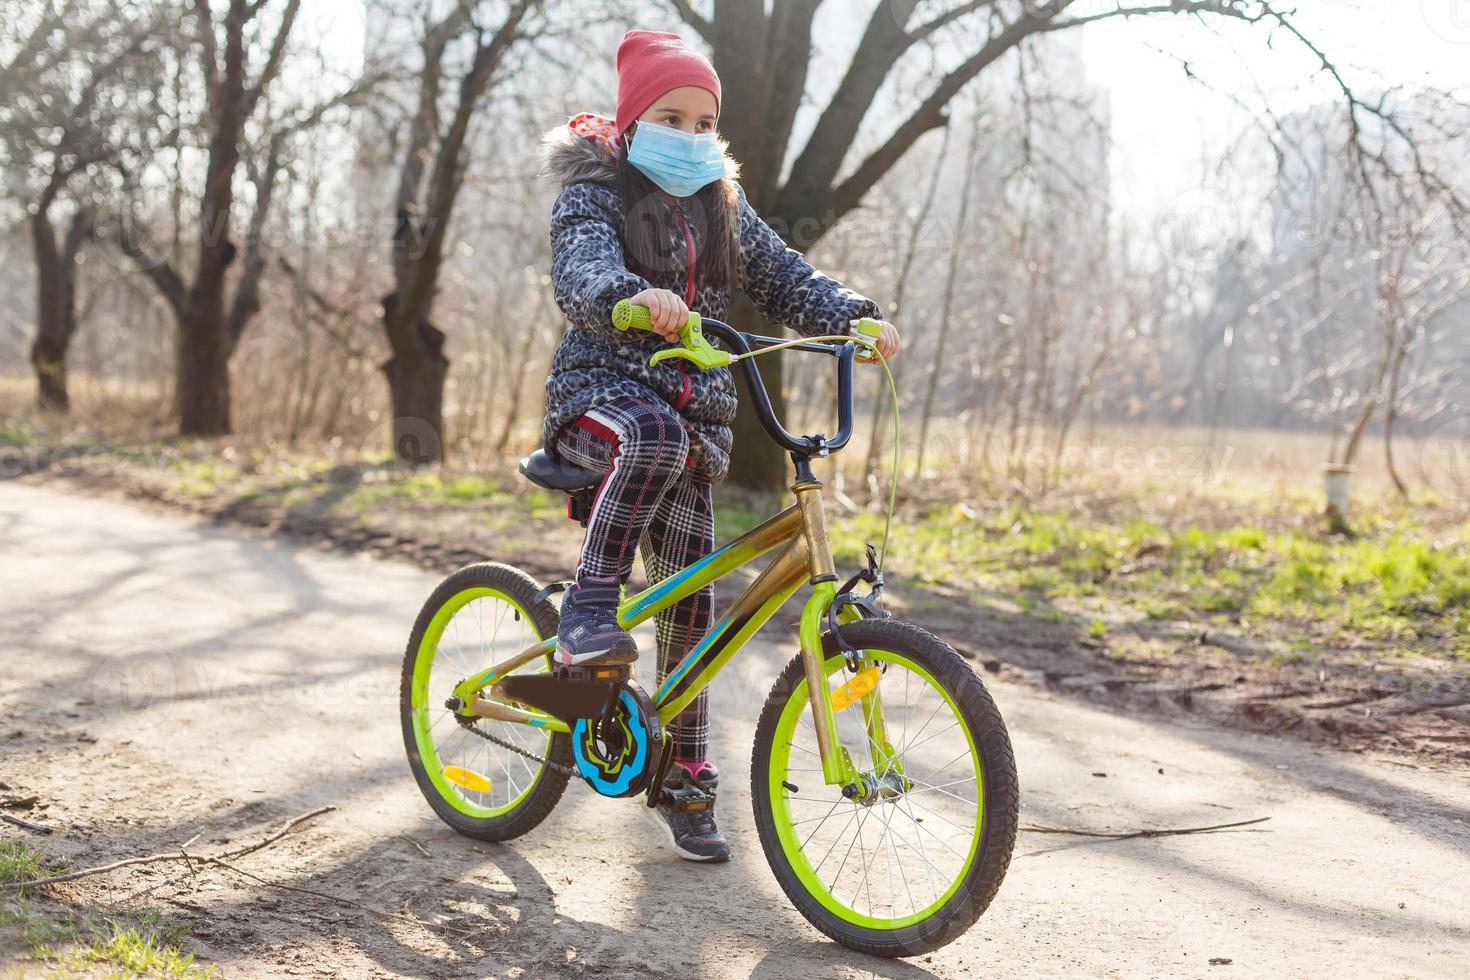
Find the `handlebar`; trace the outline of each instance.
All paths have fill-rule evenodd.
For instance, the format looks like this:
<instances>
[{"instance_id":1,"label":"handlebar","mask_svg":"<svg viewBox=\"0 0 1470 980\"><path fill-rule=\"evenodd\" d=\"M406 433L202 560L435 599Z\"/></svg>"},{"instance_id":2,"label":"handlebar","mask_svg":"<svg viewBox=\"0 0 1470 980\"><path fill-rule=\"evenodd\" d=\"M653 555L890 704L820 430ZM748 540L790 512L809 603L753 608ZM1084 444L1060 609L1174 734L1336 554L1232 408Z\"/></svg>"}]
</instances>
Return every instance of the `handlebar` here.
<instances>
[{"instance_id":1,"label":"handlebar","mask_svg":"<svg viewBox=\"0 0 1470 980\"><path fill-rule=\"evenodd\" d=\"M824 455L842 449L851 438L853 423L853 365L858 345L854 340L836 344L816 343L790 343L780 339L744 333L720 321L704 318L692 311L680 332L681 346L657 351L650 359L650 365L675 356L687 359L702 369L735 363L740 366L752 396L755 410L763 428L780 447L797 456ZM825 354L837 358L838 431L831 439L821 435L792 435L775 416L768 393L752 355L757 349L783 345L790 349ZM611 320L618 329L653 329L647 307L622 300L613 307ZM728 350L715 349L705 337L706 332L724 345ZM860 323L858 330L868 333Z\"/></svg>"}]
</instances>

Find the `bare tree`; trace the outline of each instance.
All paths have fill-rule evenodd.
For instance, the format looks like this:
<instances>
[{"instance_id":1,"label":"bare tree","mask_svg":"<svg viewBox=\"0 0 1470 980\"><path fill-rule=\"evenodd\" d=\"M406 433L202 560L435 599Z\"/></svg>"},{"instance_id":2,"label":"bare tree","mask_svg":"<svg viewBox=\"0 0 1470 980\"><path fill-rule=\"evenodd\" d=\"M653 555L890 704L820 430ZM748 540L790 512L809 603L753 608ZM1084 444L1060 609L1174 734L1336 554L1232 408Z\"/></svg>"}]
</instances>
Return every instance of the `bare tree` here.
<instances>
[{"instance_id":1,"label":"bare tree","mask_svg":"<svg viewBox=\"0 0 1470 980\"><path fill-rule=\"evenodd\" d=\"M1104 7L1064 0L952 0L935 8L909 0L882 0L874 6L860 41L841 82L816 117L815 126L790 163L795 121L814 53L812 28L822 0L794 0L769 5L751 0L711 0L698 7L690 0L669 0L683 19L711 46L715 66L729 90L741 93L722 112L721 129L743 167L744 185L751 203L779 229L791 246L804 251L862 202L865 196L924 133L947 123L949 103L969 84L1030 39L1106 20L1178 15L1246 22L1281 32L1306 49L1339 86L1355 118L1388 116L1382 105L1358 97L1325 53L1297 28L1292 13L1267 0L1120 0ZM843 168L871 118L879 93L905 58L942 37L961 55L939 71L928 90L854 167ZM782 471L778 452L746 412L737 419L731 479L745 486L777 490ZM778 358L766 358L761 367L774 396L779 395L781 371ZM749 304L737 304L731 315L740 324L754 329L759 319ZM1366 170L1381 164L1362 151L1355 156Z\"/></svg>"},{"instance_id":2,"label":"bare tree","mask_svg":"<svg viewBox=\"0 0 1470 980\"><path fill-rule=\"evenodd\" d=\"M175 316L178 331L177 408L181 435L219 435L231 432L229 361L245 328L259 307L258 280L265 263L259 251L258 232L268 213L280 160L281 141L273 137L253 175L256 193L243 272L231 296L227 274L241 252L232 235L237 186L247 128L284 63L291 30L300 9L300 0L286 0L274 28L258 32L266 39L263 52L251 43L257 34L253 27L270 0L229 0L222 18L217 18L209 0L194 0L195 46L206 99L199 125L206 135L207 161L198 204L198 225L192 274L183 271L169 258L154 254L130 220L118 223L118 242L155 286ZM252 60L261 65L252 73Z\"/></svg>"},{"instance_id":3,"label":"bare tree","mask_svg":"<svg viewBox=\"0 0 1470 980\"><path fill-rule=\"evenodd\" d=\"M525 35L529 18L540 5L539 0L512 0L497 27L486 27L476 16L493 9L495 4L462 4L441 19L427 23L419 47L422 59L418 74L416 106L409 120L397 185L391 241L394 287L382 300L382 323L392 352L383 369L391 392L396 458L413 466L443 459L443 398L449 360L445 350L446 334L431 322L451 219L468 163L468 139L472 117L515 46ZM463 37L472 43L466 67L455 86L449 76L453 63L448 58L452 45Z\"/></svg>"},{"instance_id":4,"label":"bare tree","mask_svg":"<svg viewBox=\"0 0 1470 980\"><path fill-rule=\"evenodd\" d=\"M44 411L67 412L69 405L66 358L79 321L76 303L79 256L93 229L100 168L122 166L149 109L146 99L113 99L117 93L147 89L140 81L157 67L155 34L167 28L165 15L140 13L130 5L108 2L68 4L64 12L48 5L0 75L0 88L5 95L0 113L0 137L18 196L27 211L35 263L36 329L29 356L37 379L37 405ZM70 216L57 217L66 197L70 198Z\"/></svg>"}]
</instances>

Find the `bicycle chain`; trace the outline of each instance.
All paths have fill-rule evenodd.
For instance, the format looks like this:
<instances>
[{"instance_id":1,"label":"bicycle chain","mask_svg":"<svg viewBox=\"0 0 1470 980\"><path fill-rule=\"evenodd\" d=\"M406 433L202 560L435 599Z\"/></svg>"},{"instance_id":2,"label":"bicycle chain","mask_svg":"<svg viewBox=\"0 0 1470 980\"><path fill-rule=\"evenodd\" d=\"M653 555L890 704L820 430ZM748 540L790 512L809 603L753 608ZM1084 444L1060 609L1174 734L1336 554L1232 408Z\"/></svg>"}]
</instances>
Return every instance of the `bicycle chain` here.
<instances>
[{"instance_id":1,"label":"bicycle chain","mask_svg":"<svg viewBox=\"0 0 1470 980\"><path fill-rule=\"evenodd\" d=\"M472 721L456 716L459 723L463 728L475 735L511 751L528 759L570 776L578 775L577 770L573 767L553 762L548 758L538 755L497 737L481 729Z\"/></svg>"}]
</instances>

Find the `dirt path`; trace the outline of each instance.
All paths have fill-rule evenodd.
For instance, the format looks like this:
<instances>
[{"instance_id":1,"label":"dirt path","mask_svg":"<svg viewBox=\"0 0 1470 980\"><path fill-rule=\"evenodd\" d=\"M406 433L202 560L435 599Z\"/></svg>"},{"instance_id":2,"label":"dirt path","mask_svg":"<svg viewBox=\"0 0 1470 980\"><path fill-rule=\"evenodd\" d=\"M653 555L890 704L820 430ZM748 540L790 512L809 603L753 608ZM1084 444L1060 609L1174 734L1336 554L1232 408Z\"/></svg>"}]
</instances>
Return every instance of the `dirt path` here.
<instances>
[{"instance_id":1,"label":"dirt path","mask_svg":"<svg viewBox=\"0 0 1470 980\"><path fill-rule=\"evenodd\" d=\"M227 976L286 975L849 977L1306 975L1464 976L1470 948L1470 776L1248 735L1120 717L1025 686L990 681L1014 736L1022 779L1023 821L1099 829L1203 825L1270 815L1260 830L1117 842L1024 833L1002 893L972 933L930 957L899 963L865 959L826 942L787 905L765 865L749 815L748 760L754 717L790 641L755 645L715 684L717 757L728 775L720 806L738 858L718 868L677 861L632 807L575 786L545 825L513 845L483 846L456 836L433 817L408 774L396 721L397 671L407 629L436 577L405 565L321 553L120 503L0 482L1 602L8 642L0 691L0 774L9 795L39 795L46 805L29 817L63 829L46 839L4 824L0 833L47 845L79 864L168 849L185 841L245 843L281 820L329 803L341 808L238 864L266 878L455 926L447 935L309 896L256 886L220 870L191 876L171 867L117 873L74 886L77 902L101 904L175 878L134 901L192 924L191 948Z\"/></svg>"}]
</instances>

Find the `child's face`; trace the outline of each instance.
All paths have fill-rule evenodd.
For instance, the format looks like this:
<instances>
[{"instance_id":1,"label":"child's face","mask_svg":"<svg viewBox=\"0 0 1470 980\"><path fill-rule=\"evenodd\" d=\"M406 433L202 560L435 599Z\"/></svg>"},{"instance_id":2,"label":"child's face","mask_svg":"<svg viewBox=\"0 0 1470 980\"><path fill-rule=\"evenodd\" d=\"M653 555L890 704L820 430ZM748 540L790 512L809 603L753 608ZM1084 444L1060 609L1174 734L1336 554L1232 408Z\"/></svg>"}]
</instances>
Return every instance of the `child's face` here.
<instances>
[{"instance_id":1,"label":"child's face","mask_svg":"<svg viewBox=\"0 0 1470 980\"><path fill-rule=\"evenodd\" d=\"M682 86L666 93L654 102L652 106L638 117L640 121L647 120L691 133L709 133L715 131L717 123L717 106L713 94L704 88L693 86Z\"/></svg>"}]
</instances>

